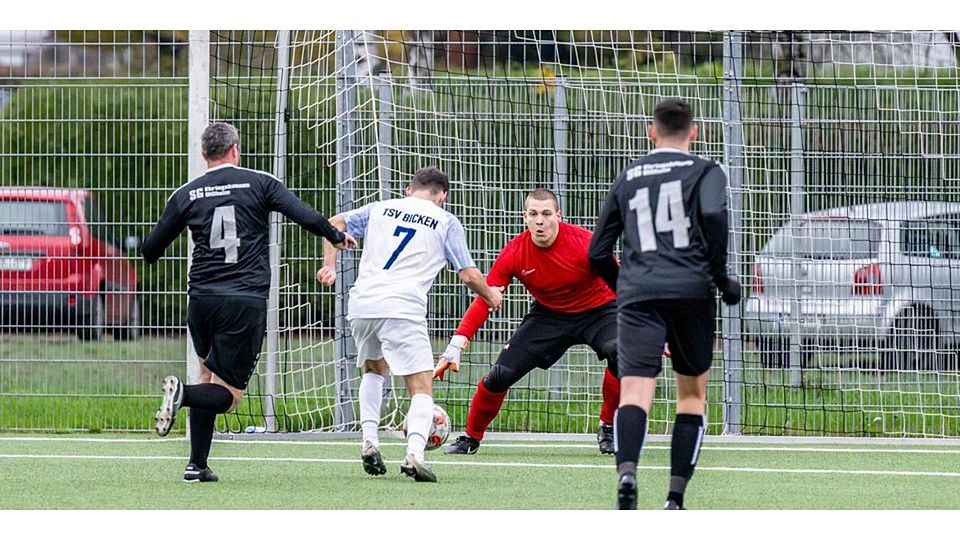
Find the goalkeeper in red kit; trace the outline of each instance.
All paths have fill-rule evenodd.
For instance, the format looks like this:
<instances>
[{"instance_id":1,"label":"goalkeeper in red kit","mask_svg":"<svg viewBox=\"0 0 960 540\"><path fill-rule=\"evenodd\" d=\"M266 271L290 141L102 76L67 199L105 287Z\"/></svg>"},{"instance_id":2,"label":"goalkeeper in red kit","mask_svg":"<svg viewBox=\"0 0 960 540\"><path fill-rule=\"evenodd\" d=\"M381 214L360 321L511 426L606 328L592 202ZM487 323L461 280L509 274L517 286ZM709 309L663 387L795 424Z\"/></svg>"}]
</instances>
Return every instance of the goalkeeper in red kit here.
<instances>
[{"instance_id":1,"label":"goalkeeper in red kit","mask_svg":"<svg viewBox=\"0 0 960 540\"><path fill-rule=\"evenodd\" d=\"M592 268L588 258L588 249L592 234L589 230L562 222L557 196L549 189L536 189L526 197L524 214L527 230L510 241L499 254L487 277L487 283L494 287L506 287L515 277L526 287L535 300L530 310L501 352L495 364L478 385L469 409L466 434L444 449L447 454L476 454L487 428L499 412L508 389L535 368L548 369L572 346L582 344L590 346L601 360L608 361L602 384L602 403L597 434L600 451L605 454L614 454L613 417L619 402L620 386L617 376L617 319L616 296ZM470 306L440 360L434 375L442 380L447 369L457 372L461 355L468 342L489 316L488 306L479 296Z\"/></svg>"}]
</instances>

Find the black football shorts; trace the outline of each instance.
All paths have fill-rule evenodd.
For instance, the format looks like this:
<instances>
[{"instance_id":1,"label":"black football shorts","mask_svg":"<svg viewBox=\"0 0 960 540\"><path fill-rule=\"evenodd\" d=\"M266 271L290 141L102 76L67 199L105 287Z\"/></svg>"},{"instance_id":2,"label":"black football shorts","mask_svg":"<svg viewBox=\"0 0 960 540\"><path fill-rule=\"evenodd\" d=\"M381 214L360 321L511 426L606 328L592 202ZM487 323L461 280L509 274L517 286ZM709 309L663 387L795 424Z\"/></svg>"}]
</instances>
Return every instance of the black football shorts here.
<instances>
[{"instance_id":1,"label":"black football shorts","mask_svg":"<svg viewBox=\"0 0 960 540\"><path fill-rule=\"evenodd\" d=\"M260 354L265 333L267 307L265 299L245 296L190 296L188 307L187 322L195 350L208 369L234 388L245 390L253 373Z\"/></svg>"},{"instance_id":2,"label":"black football shorts","mask_svg":"<svg viewBox=\"0 0 960 540\"><path fill-rule=\"evenodd\" d=\"M587 311L573 314L558 312L544 307L535 302L515 332L501 351L495 364L483 380L487 388L496 392L505 391L535 368L548 369L556 363L570 347L580 344L586 344L592 348L600 360L606 360L612 373L616 376L615 354L616 350L617 310L615 300Z\"/></svg>"},{"instance_id":3,"label":"black football shorts","mask_svg":"<svg viewBox=\"0 0 960 540\"><path fill-rule=\"evenodd\" d=\"M677 373L689 376L698 376L708 371L712 363L716 324L716 300L712 298L697 299L661 299L635 302L619 307L618 320L618 350L619 374L621 378L627 376L656 377L662 369L662 358L665 341L669 346L673 370Z\"/></svg>"}]
</instances>

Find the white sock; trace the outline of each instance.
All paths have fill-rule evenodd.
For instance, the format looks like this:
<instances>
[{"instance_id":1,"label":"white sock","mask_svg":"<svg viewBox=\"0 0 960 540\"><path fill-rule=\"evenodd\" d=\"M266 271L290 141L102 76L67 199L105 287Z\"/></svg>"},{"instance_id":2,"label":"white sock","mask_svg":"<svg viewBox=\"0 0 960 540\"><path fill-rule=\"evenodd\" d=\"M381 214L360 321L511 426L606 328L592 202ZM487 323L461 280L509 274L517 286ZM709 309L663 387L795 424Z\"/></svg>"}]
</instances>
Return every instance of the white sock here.
<instances>
[{"instance_id":1,"label":"white sock","mask_svg":"<svg viewBox=\"0 0 960 540\"><path fill-rule=\"evenodd\" d=\"M432 396L425 394L417 394L411 397L411 402L407 416L407 424L408 436L407 453L413 455L422 460L424 456L424 452L427 438L429 434L433 420L433 400Z\"/></svg>"},{"instance_id":2,"label":"white sock","mask_svg":"<svg viewBox=\"0 0 960 540\"><path fill-rule=\"evenodd\" d=\"M375 446L379 446L378 434L383 393L384 377L376 373L368 372L363 375L359 388L360 418L363 438L363 442L369 442Z\"/></svg>"}]
</instances>

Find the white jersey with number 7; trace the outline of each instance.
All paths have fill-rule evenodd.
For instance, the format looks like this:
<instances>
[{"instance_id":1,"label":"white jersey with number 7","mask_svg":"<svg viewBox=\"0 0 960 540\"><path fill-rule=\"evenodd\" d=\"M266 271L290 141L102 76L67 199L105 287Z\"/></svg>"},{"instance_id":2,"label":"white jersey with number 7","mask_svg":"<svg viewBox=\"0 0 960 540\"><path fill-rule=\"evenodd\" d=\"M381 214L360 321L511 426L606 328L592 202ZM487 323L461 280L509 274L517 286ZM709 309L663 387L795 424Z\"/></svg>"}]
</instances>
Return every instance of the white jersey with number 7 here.
<instances>
[{"instance_id":1,"label":"white jersey with number 7","mask_svg":"<svg viewBox=\"0 0 960 540\"><path fill-rule=\"evenodd\" d=\"M348 234L364 239L358 276L349 296L348 319L369 318L394 318L421 321L426 319L427 294L440 270L449 262L455 271L476 266L469 253L462 224L455 216L428 200L415 197L407 197L371 203L343 214Z\"/></svg>"}]
</instances>

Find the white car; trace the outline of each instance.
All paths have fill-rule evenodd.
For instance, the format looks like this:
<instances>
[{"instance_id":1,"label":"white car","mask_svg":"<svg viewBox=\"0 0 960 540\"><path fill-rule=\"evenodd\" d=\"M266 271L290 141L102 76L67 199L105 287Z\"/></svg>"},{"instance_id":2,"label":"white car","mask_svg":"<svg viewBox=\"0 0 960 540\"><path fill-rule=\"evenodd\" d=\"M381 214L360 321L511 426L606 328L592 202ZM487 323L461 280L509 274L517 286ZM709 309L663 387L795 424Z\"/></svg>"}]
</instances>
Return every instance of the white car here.
<instances>
[{"instance_id":1,"label":"white car","mask_svg":"<svg viewBox=\"0 0 960 540\"><path fill-rule=\"evenodd\" d=\"M885 369L917 369L958 370L956 350L960 340L960 204L916 201L851 206L808 213L785 224L755 257L751 294L744 305L744 334L757 345L764 367L787 367L791 338L799 342L804 356L816 349L836 351L867 350L878 352L876 366Z\"/></svg>"}]
</instances>

